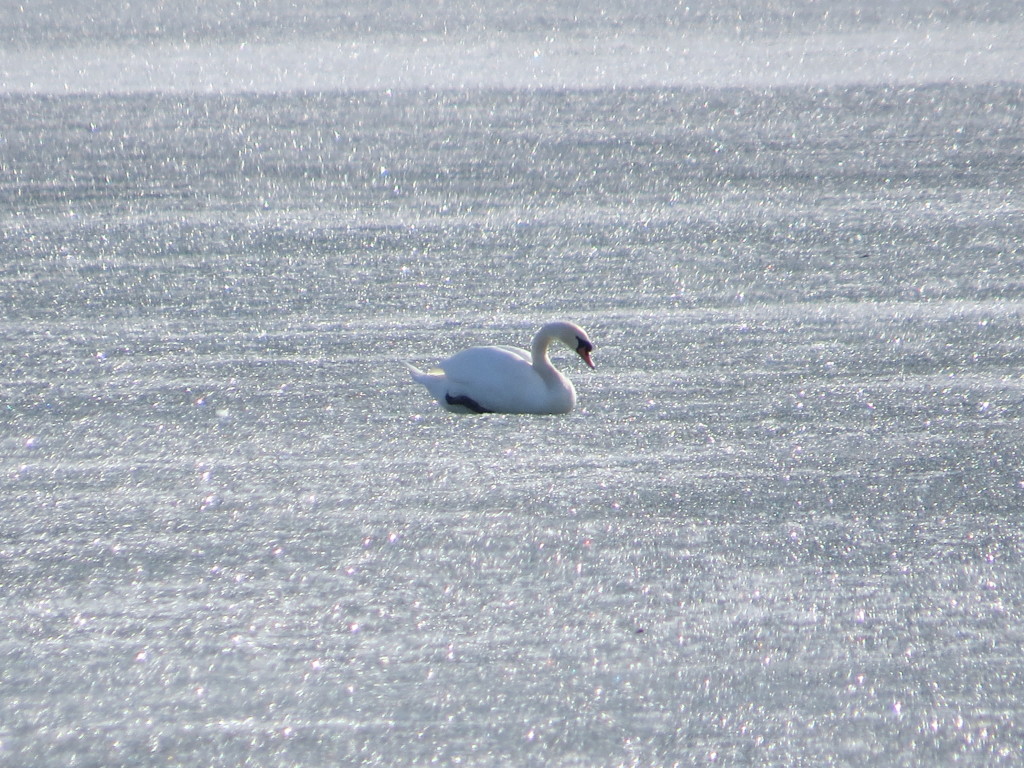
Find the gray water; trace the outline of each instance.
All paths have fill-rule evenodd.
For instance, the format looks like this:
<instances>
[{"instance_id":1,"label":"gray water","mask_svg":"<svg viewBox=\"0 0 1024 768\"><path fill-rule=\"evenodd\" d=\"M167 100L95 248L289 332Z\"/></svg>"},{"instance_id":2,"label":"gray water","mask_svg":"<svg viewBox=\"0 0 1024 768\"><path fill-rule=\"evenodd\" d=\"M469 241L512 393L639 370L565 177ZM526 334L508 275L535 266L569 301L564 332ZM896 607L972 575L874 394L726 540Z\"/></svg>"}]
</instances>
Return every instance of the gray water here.
<instances>
[{"instance_id":1,"label":"gray water","mask_svg":"<svg viewBox=\"0 0 1024 768\"><path fill-rule=\"evenodd\" d=\"M0 98L0 764L13 766L668 765L1019 765L1024 759L1024 448L1024 72L1009 65L998 80L970 76L961 51L1018 33L1021 12L994 3L927 12L912 4L879 4L871 16L764 14L735 27L742 3L693 19L702 41L722 41L707 83L680 82L670 70L591 82L593 61L625 61L616 42L679 31L679 8L579 10L563 63L582 37L608 43L557 74L564 88L491 69L477 86L311 89L308 70L284 78L297 86L249 89L231 76L203 88L128 71L88 84L46 62L165 57L202 67L250 39L262 52L336 49L325 24L351 44L405 53L384 10L347 25L324 7L303 18L220 4L181 23L184 5L122 18L100 4L78 29L71 3L1 16L8 87ZM567 417L452 416L409 379L403 359L426 367L469 344L527 343L537 326L556 317L580 322L596 342L595 373L558 353L580 396ZM824 51L835 40L885 46L894 24L942 62L936 77L845 67L844 48L814 77L732 69L750 45ZM474 35L543 42L572 24L528 4L510 15L455 3L453 19ZM443 19L398 7L427 45L444 46ZM443 86L464 74L446 58L426 77ZM981 45L977 56L994 65L1001 50ZM373 74L401 87L400 71Z\"/></svg>"}]
</instances>

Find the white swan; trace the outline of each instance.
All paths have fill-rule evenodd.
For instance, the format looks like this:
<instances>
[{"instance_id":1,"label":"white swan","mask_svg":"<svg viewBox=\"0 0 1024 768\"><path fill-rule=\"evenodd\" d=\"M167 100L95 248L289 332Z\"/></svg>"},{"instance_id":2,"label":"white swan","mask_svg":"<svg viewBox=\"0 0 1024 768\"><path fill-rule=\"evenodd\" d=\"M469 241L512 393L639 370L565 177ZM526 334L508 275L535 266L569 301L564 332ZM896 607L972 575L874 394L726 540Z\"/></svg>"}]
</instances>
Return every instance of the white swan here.
<instances>
[{"instance_id":1,"label":"white swan","mask_svg":"<svg viewBox=\"0 0 1024 768\"><path fill-rule=\"evenodd\" d=\"M553 366L548 356L548 350L553 341L559 341L576 351L590 368L595 368L590 356L594 346L583 329L571 322L558 321L545 324L533 338L532 352L509 346L486 346L469 348L440 363L440 370L424 372L407 363L414 380L425 386L442 407L457 413L485 413L562 414L570 412L575 404L575 390L571 382Z\"/></svg>"}]
</instances>

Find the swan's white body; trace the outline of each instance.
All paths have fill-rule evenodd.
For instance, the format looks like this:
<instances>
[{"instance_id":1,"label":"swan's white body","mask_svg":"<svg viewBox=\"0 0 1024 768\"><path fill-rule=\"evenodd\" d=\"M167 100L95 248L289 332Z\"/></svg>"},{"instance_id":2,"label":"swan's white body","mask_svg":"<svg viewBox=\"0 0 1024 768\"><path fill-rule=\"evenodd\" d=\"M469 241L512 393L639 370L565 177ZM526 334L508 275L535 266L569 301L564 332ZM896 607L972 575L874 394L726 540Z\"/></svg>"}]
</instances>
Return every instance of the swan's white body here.
<instances>
[{"instance_id":1,"label":"swan's white body","mask_svg":"<svg viewBox=\"0 0 1024 768\"><path fill-rule=\"evenodd\" d=\"M562 414L570 412L575 405L576 397L572 383L553 366L548 356L548 350L553 341L560 341L576 351L590 367L594 367L589 355L594 346L584 331L573 323L559 321L546 324L534 337L531 352L511 346L493 346L475 347L462 351L442 362L439 370L423 372L410 365L414 380L425 386L442 407L457 413L477 413Z\"/></svg>"}]
</instances>

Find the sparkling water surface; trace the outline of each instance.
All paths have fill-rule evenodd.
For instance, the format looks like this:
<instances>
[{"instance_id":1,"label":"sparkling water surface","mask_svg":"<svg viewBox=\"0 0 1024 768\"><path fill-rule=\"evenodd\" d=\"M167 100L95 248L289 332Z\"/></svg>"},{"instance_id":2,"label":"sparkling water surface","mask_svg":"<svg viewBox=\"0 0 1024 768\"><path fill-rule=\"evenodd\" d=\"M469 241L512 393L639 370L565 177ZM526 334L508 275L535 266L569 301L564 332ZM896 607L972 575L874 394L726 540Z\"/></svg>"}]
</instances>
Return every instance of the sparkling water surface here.
<instances>
[{"instance_id":1,"label":"sparkling water surface","mask_svg":"<svg viewBox=\"0 0 1024 768\"><path fill-rule=\"evenodd\" d=\"M0 98L0 353L0 602L0 765L156 765L1018 765L1024 758L1024 524L1024 380L1024 80L1010 72L1002 83L420 89L194 93L114 88L70 95L14 89ZM554 357L578 388L579 408L566 417L454 416L439 409L400 362L428 366L469 344L527 344L540 323L558 317L583 324L597 344L593 373L562 351ZM102 28L102 40L141 46L137 35ZM29 23L31 45L60 48Z\"/></svg>"}]
</instances>

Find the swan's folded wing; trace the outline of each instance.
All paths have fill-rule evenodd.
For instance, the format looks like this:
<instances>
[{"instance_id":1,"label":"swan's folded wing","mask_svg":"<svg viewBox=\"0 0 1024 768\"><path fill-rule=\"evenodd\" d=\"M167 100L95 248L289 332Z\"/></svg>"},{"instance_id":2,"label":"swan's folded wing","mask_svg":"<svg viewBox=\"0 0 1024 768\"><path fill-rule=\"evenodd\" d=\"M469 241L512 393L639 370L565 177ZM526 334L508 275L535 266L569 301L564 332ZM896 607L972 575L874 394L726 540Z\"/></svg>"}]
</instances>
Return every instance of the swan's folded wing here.
<instances>
[{"instance_id":1,"label":"swan's folded wing","mask_svg":"<svg viewBox=\"0 0 1024 768\"><path fill-rule=\"evenodd\" d=\"M447 378L449 391L454 395L466 395L490 410L505 410L522 408L524 404L538 397L538 390L543 389L543 383L532 367L528 355L524 356L524 351L509 347L475 347L458 353L441 364Z\"/></svg>"},{"instance_id":2,"label":"swan's folded wing","mask_svg":"<svg viewBox=\"0 0 1024 768\"><path fill-rule=\"evenodd\" d=\"M517 347L505 345L497 345L490 348L509 352L523 359L532 366L532 357L530 352L524 349Z\"/></svg>"}]
</instances>

